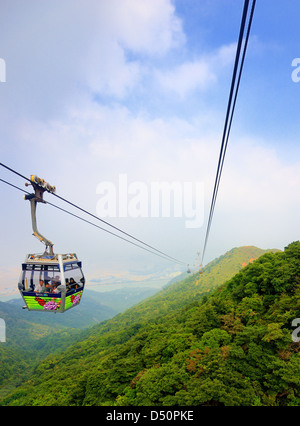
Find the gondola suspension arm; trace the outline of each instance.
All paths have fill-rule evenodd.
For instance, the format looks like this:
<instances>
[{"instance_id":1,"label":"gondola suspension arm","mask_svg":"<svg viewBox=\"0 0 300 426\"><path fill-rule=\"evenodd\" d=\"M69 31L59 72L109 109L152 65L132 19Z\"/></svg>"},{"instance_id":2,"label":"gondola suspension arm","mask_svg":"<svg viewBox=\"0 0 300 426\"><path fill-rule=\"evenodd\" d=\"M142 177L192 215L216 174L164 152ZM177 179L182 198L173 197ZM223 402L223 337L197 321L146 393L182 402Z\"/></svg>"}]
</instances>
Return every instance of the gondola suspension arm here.
<instances>
[{"instance_id":1,"label":"gondola suspension arm","mask_svg":"<svg viewBox=\"0 0 300 426\"><path fill-rule=\"evenodd\" d=\"M42 179L32 174L30 179L31 183L25 183L26 186L29 186L31 184L35 192L34 194L26 194L24 197L25 200L29 200L31 205L31 215L33 234L40 241L45 244L46 247L45 254L54 255L53 247L53 243L45 237L38 231L37 226L37 222L36 213L37 203L39 202L46 203L43 199L43 195L45 191L51 192L55 192L55 187L50 185Z\"/></svg>"}]
</instances>

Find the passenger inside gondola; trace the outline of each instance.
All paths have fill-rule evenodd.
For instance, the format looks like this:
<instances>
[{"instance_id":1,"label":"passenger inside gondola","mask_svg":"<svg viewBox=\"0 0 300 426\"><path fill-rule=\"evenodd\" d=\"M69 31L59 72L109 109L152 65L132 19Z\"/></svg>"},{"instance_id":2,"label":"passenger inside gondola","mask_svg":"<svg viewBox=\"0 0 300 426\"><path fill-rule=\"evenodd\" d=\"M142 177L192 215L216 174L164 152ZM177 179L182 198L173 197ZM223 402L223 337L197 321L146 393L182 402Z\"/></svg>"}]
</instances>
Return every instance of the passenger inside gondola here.
<instances>
[{"instance_id":1,"label":"passenger inside gondola","mask_svg":"<svg viewBox=\"0 0 300 426\"><path fill-rule=\"evenodd\" d=\"M55 289L55 288L61 284L60 278L57 274L54 279L50 279L46 284L46 290L45 292L53 293Z\"/></svg>"},{"instance_id":2,"label":"passenger inside gondola","mask_svg":"<svg viewBox=\"0 0 300 426\"><path fill-rule=\"evenodd\" d=\"M35 287L34 291L38 293L41 293L46 291L46 286L43 280L41 279L40 278L39 284Z\"/></svg>"},{"instance_id":3,"label":"passenger inside gondola","mask_svg":"<svg viewBox=\"0 0 300 426\"><path fill-rule=\"evenodd\" d=\"M66 265L64 276L65 274L66 289L68 294L75 292L79 289L83 287L84 283L84 279L79 263L74 264L74 263L70 265Z\"/></svg>"},{"instance_id":4,"label":"passenger inside gondola","mask_svg":"<svg viewBox=\"0 0 300 426\"><path fill-rule=\"evenodd\" d=\"M70 278L70 282L69 286L70 284L70 289L77 289L79 286L78 285L72 277Z\"/></svg>"},{"instance_id":5,"label":"passenger inside gondola","mask_svg":"<svg viewBox=\"0 0 300 426\"><path fill-rule=\"evenodd\" d=\"M53 287L52 293L56 294L60 294L61 292L59 288L59 285L61 284L54 284L54 289Z\"/></svg>"}]
</instances>

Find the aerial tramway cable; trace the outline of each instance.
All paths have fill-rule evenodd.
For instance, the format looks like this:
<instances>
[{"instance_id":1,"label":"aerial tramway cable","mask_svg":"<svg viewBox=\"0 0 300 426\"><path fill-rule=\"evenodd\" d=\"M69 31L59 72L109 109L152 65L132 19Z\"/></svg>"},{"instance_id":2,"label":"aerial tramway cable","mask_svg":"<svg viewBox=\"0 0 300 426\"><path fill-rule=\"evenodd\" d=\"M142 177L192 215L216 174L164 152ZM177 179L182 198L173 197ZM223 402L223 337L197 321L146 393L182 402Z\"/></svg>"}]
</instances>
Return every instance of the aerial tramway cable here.
<instances>
[{"instance_id":1,"label":"aerial tramway cable","mask_svg":"<svg viewBox=\"0 0 300 426\"><path fill-rule=\"evenodd\" d=\"M54 193L51 194L55 196L61 200L78 209L88 215L98 220L116 230L138 242L160 254L163 256L168 258L178 264L186 265L186 263L173 257L154 247L137 238L130 234L115 226L93 214L84 209L77 205ZM0 166L5 168L26 180L30 182L30 179L4 164L0 162ZM99 227L99 228L108 232L105 228ZM110 232L113 235L117 236L117 234ZM128 239L122 238L124 240L129 241ZM134 245L139 246L138 243Z\"/></svg>"},{"instance_id":2,"label":"aerial tramway cable","mask_svg":"<svg viewBox=\"0 0 300 426\"><path fill-rule=\"evenodd\" d=\"M257 0L253 0L250 15L246 37L243 48L243 52L239 70L238 78L237 78L238 69L243 41L249 5L249 0L245 0L237 48L233 73L229 97L225 121L222 140L217 169L210 209L209 217L206 232L204 246L202 253L202 264L205 254L209 235L213 216L222 172L230 132L239 88L245 57L249 39L250 31L252 23L256 1ZM236 77L238 82L236 84Z\"/></svg>"},{"instance_id":3,"label":"aerial tramway cable","mask_svg":"<svg viewBox=\"0 0 300 426\"><path fill-rule=\"evenodd\" d=\"M150 253L172 262L186 265L183 261L178 260L162 252L157 250L153 251L148 248L129 240L126 238L100 226L71 212L67 210L48 201L45 201L45 203L62 211L93 226L118 238L144 250ZM28 195L31 194L27 191L5 180L0 178L0 181ZM18 173L18 175L23 176Z\"/></svg>"}]
</instances>

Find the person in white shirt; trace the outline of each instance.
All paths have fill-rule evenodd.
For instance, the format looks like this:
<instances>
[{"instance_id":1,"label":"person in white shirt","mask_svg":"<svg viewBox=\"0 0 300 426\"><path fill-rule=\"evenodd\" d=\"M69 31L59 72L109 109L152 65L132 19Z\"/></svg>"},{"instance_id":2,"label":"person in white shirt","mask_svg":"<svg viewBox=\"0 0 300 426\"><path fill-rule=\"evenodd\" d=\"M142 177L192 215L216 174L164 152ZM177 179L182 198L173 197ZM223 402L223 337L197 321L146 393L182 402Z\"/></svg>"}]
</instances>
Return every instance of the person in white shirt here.
<instances>
[{"instance_id":1,"label":"person in white shirt","mask_svg":"<svg viewBox=\"0 0 300 426\"><path fill-rule=\"evenodd\" d=\"M44 281L42 280L40 280L39 283L35 289L35 292L40 293L45 292L46 290L46 286L45 288Z\"/></svg>"}]
</instances>

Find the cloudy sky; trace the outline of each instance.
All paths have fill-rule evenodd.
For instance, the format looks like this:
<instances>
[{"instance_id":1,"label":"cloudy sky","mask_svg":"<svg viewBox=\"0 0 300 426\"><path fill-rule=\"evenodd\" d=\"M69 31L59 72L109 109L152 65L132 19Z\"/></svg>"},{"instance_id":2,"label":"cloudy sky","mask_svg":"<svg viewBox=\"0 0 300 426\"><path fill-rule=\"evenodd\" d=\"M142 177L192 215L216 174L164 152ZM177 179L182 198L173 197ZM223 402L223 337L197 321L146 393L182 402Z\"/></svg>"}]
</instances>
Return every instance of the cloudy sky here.
<instances>
[{"instance_id":1,"label":"cloudy sky","mask_svg":"<svg viewBox=\"0 0 300 426\"><path fill-rule=\"evenodd\" d=\"M59 195L95 214L108 214L107 221L175 258L193 265L197 250L202 250L221 141L243 4L243 0L0 0L0 145L1 161L24 175L36 174L55 186ZM300 76L299 23L300 6L297 0L265 0L257 2L248 50L206 255L205 263L236 246L247 245L280 249L299 238L300 151L299 146L300 125L299 114ZM151 254L84 223L50 206L38 205L38 223L40 231L53 241L56 252L76 252L84 263L86 277L91 284L112 281L144 283L149 279L169 278L182 267ZM1 203L0 294L15 285L25 253L43 251L43 246L32 235L29 204L18 191L0 182ZM170 204L169 215L161 212L163 201L155 198L152 187L161 182L175 185L183 199ZM24 189L24 180L1 168L0 177ZM83 215L47 193L45 199L77 214ZM198 227L187 227L187 214L198 215ZM191 209L184 208L184 195Z\"/></svg>"}]
</instances>

